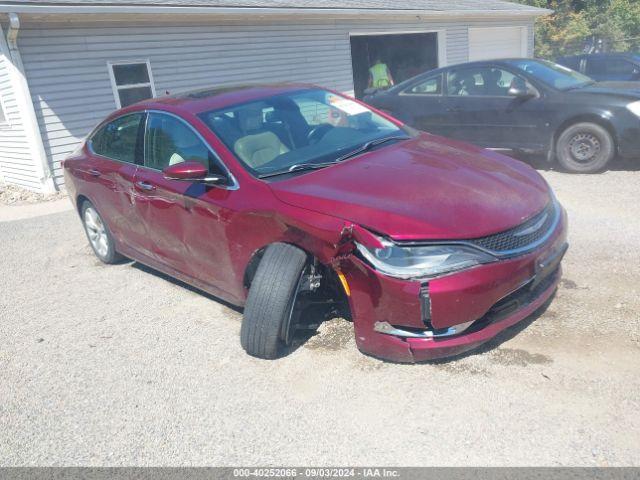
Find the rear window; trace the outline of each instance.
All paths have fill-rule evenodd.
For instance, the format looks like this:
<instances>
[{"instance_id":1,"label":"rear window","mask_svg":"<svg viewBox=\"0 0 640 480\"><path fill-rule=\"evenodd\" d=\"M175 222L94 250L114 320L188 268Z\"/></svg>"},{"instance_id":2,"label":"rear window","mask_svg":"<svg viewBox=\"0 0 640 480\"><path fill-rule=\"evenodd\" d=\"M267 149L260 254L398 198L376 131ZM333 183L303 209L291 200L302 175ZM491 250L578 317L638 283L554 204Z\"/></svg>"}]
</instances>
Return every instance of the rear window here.
<instances>
[{"instance_id":1,"label":"rear window","mask_svg":"<svg viewBox=\"0 0 640 480\"><path fill-rule=\"evenodd\" d=\"M587 74L601 74L632 76L638 68L628 60L616 58L608 58L604 57L600 58L595 57L589 59L587 63Z\"/></svg>"},{"instance_id":2,"label":"rear window","mask_svg":"<svg viewBox=\"0 0 640 480\"><path fill-rule=\"evenodd\" d=\"M580 57L566 57L558 60L558 63L571 69L578 71L580 70Z\"/></svg>"}]
</instances>

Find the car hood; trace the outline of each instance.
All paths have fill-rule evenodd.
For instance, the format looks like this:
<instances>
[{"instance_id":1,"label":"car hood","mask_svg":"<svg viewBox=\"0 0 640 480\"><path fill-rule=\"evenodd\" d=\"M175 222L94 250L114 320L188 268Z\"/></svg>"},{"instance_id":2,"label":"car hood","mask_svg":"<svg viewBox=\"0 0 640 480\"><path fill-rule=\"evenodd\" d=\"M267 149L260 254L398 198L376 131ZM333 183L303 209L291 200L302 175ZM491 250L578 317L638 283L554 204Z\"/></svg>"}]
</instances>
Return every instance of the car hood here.
<instances>
[{"instance_id":1,"label":"car hood","mask_svg":"<svg viewBox=\"0 0 640 480\"><path fill-rule=\"evenodd\" d=\"M640 82L607 81L605 82L599 82L592 85L574 90L571 90L567 93L575 95L591 94L602 95L613 95L630 99L640 99Z\"/></svg>"},{"instance_id":2,"label":"car hood","mask_svg":"<svg viewBox=\"0 0 640 480\"><path fill-rule=\"evenodd\" d=\"M285 203L347 220L397 240L446 239L472 239L507 230L518 225L544 208L551 199L547 184L537 172L521 162L465 144L425 134L415 138L387 146L336 165L270 184L275 195Z\"/></svg>"}]
</instances>

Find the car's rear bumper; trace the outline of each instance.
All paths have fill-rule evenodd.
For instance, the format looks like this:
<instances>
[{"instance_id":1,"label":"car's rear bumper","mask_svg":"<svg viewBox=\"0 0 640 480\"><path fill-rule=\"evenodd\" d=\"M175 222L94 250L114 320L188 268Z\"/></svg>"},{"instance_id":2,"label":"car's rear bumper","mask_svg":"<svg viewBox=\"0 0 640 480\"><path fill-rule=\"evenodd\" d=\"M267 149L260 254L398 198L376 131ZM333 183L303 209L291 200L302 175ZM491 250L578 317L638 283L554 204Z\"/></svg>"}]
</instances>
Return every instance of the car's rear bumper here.
<instances>
[{"instance_id":1,"label":"car's rear bumper","mask_svg":"<svg viewBox=\"0 0 640 480\"><path fill-rule=\"evenodd\" d=\"M561 220L552 236L543 246L528 254L475 268L426 282L398 280L380 274L358 258L353 258L341 266L351 290L350 305L355 327L356 343L361 351L374 356L398 362L416 362L458 355L485 343L507 328L523 320L545 304L552 296L561 278L560 262L566 250L566 214L563 209ZM549 268L540 273L539 264L553 260ZM453 330L461 324L465 330L457 333Z\"/></svg>"}]
</instances>

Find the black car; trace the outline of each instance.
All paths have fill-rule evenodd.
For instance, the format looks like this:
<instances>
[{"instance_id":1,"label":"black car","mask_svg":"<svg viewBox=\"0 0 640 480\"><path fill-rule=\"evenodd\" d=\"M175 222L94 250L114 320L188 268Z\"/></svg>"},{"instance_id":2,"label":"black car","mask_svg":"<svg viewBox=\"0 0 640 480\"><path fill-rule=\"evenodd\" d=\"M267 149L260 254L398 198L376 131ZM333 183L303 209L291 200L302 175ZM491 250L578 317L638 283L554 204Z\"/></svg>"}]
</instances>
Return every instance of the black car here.
<instances>
[{"instance_id":1,"label":"black car","mask_svg":"<svg viewBox=\"0 0 640 480\"><path fill-rule=\"evenodd\" d=\"M563 57L557 60L558 63L567 67L585 74L598 81L640 81L640 56L632 53L607 53L605 54L587 54Z\"/></svg>"},{"instance_id":2,"label":"black car","mask_svg":"<svg viewBox=\"0 0 640 480\"><path fill-rule=\"evenodd\" d=\"M571 172L590 173L602 170L617 153L624 157L640 157L640 91L622 88L618 83L599 84L587 76L548 61L529 59L506 59L462 64L431 71L408 80L386 91L369 92L364 100L374 106L395 116L411 126L436 134L466 141L483 147L545 153L550 162L556 157L564 168Z\"/></svg>"}]
</instances>

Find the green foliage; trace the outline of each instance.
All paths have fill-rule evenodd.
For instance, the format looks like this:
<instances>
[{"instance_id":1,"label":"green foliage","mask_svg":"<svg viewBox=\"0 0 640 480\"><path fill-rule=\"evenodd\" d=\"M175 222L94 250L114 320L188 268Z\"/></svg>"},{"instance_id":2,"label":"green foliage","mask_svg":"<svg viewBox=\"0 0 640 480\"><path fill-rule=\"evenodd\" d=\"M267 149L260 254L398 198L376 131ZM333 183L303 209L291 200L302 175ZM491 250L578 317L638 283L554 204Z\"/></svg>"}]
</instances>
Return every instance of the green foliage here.
<instances>
[{"instance_id":1,"label":"green foliage","mask_svg":"<svg viewBox=\"0 0 640 480\"><path fill-rule=\"evenodd\" d=\"M640 0L515 0L519 3L554 10L553 14L539 18L536 24L536 57L553 58L563 55L574 54L582 52L586 44L595 41L602 46L602 51L625 51L640 49Z\"/></svg>"}]
</instances>

